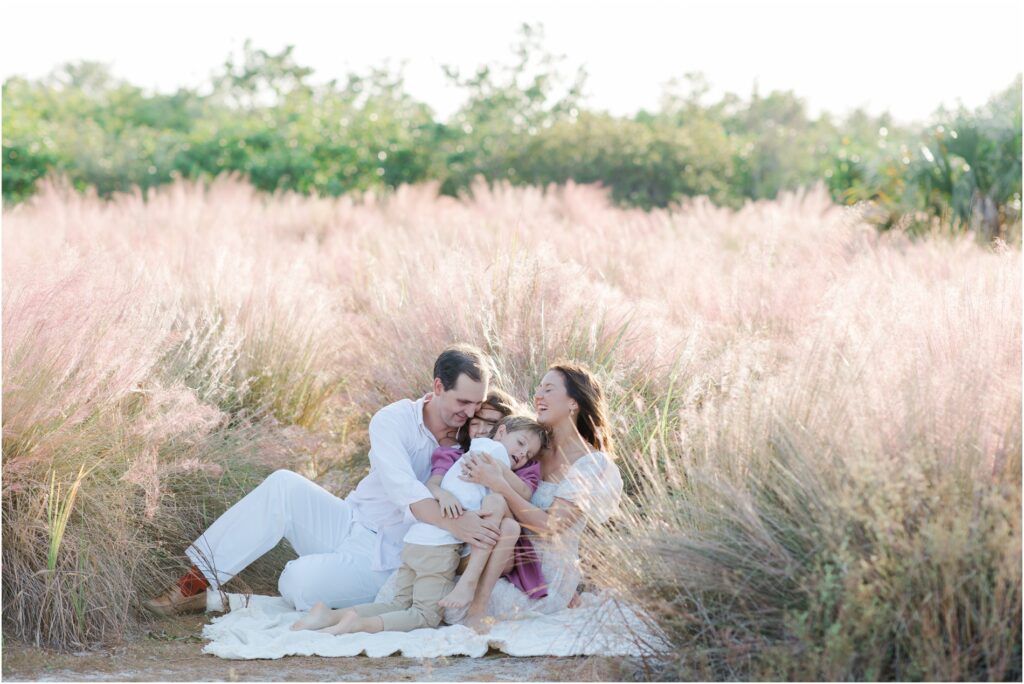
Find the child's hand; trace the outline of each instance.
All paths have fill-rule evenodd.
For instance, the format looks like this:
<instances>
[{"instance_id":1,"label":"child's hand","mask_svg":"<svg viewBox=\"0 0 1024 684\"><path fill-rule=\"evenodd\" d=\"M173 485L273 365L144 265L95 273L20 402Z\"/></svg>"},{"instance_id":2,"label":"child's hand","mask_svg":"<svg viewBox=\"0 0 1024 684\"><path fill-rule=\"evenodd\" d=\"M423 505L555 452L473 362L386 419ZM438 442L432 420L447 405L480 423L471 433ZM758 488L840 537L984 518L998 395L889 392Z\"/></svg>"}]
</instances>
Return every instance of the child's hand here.
<instances>
[{"instance_id":1,"label":"child's hand","mask_svg":"<svg viewBox=\"0 0 1024 684\"><path fill-rule=\"evenodd\" d=\"M437 499L442 511L443 517L450 518L458 518L464 512L461 504L455 496L446 490L441 490Z\"/></svg>"}]
</instances>

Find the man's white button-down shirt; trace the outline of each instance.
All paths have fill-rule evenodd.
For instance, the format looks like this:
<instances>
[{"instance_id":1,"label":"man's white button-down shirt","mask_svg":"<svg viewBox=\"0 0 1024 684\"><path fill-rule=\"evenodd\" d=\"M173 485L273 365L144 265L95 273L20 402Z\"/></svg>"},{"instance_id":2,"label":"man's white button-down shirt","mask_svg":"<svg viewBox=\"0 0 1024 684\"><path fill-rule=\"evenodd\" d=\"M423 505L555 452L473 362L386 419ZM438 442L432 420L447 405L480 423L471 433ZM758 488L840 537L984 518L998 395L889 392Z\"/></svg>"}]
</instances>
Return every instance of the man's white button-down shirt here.
<instances>
[{"instance_id":1,"label":"man's white button-down shirt","mask_svg":"<svg viewBox=\"0 0 1024 684\"><path fill-rule=\"evenodd\" d=\"M423 422L423 408L433 394L428 394L416 400L403 399L382 408L372 418L369 425L370 448L369 453L370 471L345 499L353 507L353 520L377 533L376 547L371 560L371 568L376 571L387 571L399 568L403 536L416 520L409 509L409 504L434 497L424 484L430 475L432 453L440 444Z\"/></svg>"}]
</instances>

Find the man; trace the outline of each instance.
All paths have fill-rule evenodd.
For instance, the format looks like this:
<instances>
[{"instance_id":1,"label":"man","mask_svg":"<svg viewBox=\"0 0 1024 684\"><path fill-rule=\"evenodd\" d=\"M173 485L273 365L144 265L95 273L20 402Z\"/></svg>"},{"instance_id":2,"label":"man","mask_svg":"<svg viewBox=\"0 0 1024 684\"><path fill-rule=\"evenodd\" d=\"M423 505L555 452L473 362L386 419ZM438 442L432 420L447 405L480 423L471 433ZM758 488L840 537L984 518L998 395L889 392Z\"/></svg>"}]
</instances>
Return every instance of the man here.
<instances>
[{"instance_id":1,"label":"man","mask_svg":"<svg viewBox=\"0 0 1024 684\"><path fill-rule=\"evenodd\" d=\"M483 352L469 345L457 345L444 350L434 364L433 391L416 400L402 399L379 410L370 421L370 472L345 499L338 498L302 476L287 470L277 470L217 519L185 552L195 565L173 588L144 604L150 611L163 615L205 610L207 588L218 588L286 537L300 557L287 563L279 580L279 592L299 610L306 610L319 600L336 609L372 601L388 576L399 567L403 535L416 520L442 527L460 540L479 547L492 547L500 536L498 522L485 513L467 512L455 519L443 517L439 505L424 484L430 474L432 452L436 447L453 445L455 432L476 414L488 392L489 372Z\"/></svg>"}]
</instances>

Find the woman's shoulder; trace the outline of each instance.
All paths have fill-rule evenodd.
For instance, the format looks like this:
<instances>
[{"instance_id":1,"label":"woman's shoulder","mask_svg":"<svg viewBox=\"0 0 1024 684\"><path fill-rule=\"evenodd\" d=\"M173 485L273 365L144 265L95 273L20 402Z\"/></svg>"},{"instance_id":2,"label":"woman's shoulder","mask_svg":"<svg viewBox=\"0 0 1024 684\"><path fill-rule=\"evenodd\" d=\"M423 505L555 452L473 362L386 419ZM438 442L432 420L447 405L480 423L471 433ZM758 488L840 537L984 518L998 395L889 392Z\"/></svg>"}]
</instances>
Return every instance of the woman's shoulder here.
<instances>
[{"instance_id":1,"label":"woman's shoulder","mask_svg":"<svg viewBox=\"0 0 1024 684\"><path fill-rule=\"evenodd\" d=\"M621 476L617 465L608 454L601 451L592 451L577 459L570 467L565 478L577 486L598 485L602 487L608 487L621 489L622 483Z\"/></svg>"},{"instance_id":2,"label":"woman's shoulder","mask_svg":"<svg viewBox=\"0 0 1024 684\"><path fill-rule=\"evenodd\" d=\"M605 522L618 508L623 489L623 483L618 467L606 453L599 451L593 451L580 458L573 464L556 495L574 502L597 522Z\"/></svg>"},{"instance_id":3,"label":"woman's shoulder","mask_svg":"<svg viewBox=\"0 0 1024 684\"><path fill-rule=\"evenodd\" d=\"M595 450L587 453L575 461L570 467L570 471L575 470L579 472L600 472L612 468L618 471L618 467L609 455L599 450Z\"/></svg>"}]
</instances>

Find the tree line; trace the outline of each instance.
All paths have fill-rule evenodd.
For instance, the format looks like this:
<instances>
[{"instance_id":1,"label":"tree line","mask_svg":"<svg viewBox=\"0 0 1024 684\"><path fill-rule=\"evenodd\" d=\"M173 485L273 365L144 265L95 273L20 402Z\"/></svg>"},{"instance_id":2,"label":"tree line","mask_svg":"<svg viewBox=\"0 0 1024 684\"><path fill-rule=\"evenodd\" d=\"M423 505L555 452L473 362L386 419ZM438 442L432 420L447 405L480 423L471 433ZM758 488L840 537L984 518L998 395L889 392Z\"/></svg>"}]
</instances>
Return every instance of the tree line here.
<instances>
[{"instance_id":1,"label":"tree line","mask_svg":"<svg viewBox=\"0 0 1024 684\"><path fill-rule=\"evenodd\" d=\"M79 188L94 187L101 195L160 185L178 178L210 178L228 170L245 174L256 187L269 192L287 190L331 196L433 180L450 196L468 187L475 177L544 186L568 181L603 184L617 203L645 208L666 206L690 196L705 195L720 205L733 206L822 182L840 204L866 203L869 218L882 228L975 230L983 238L1021 239L1021 77L978 108L937 109L929 122L899 126L888 113L873 115L858 109L839 117L827 112L812 118L803 100L791 91L752 92L747 98L728 93L712 102L708 81L694 72L666 85L658 109L621 117L584 107L585 68L566 74L562 58L546 50L541 26L523 25L508 62L482 66L470 75L445 66L446 77L466 94L460 109L445 122L407 92L401 72L384 67L321 84L313 83L313 70L297 63L289 46L275 54L246 44L240 58L230 57L203 88L182 88L171 94L151 93L114 77L107 66L91 62L67 63L43 79L10 78L3 83L3 201L13 204L30 197L37 181L49 173L64 174Z\"/></svg>"}]
</instances>

